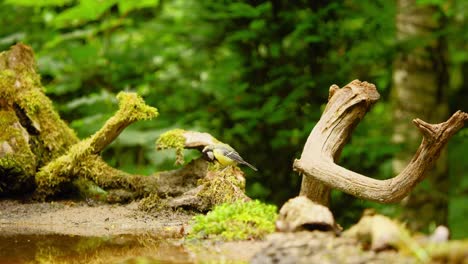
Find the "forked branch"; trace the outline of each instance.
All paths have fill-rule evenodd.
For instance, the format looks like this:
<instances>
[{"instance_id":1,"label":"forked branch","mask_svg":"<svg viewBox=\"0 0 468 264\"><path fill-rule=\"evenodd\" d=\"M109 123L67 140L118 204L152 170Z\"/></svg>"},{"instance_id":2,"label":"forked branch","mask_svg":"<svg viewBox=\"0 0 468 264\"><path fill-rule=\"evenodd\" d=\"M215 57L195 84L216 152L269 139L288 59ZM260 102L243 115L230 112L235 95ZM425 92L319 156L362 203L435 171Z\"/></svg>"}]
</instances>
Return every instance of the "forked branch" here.
<instances>
[{"instance_id":1,"label":"forked branch","mask_svg":"<svg viewBox=\"0 0 468 264\"><path fill-rule=\"evenodd\" d=\"M328 205L330 188L335 188L360 198L383 203L388 203L400 201L414 188L416 184L423 180L427 170L431 168L439 156L441 151L451 137L464 126L464 122L468 119L468 114L460 111L456 112L445 122L438 124L430 124L418 119L412 121L423 135L423 139L413 158L402 172L393 178L382 180L376 180L343 168L335 163L339 156L342 149L350 137L353 129L369 109L371 105L377 101L379 97L378 93L374 85L356 80L340 89L333 85L330 89L329 102L320 120L310 134L300 159L294 162L294 170L303 174L301 193L316 202Z\"/></svg>"}]
</instances>

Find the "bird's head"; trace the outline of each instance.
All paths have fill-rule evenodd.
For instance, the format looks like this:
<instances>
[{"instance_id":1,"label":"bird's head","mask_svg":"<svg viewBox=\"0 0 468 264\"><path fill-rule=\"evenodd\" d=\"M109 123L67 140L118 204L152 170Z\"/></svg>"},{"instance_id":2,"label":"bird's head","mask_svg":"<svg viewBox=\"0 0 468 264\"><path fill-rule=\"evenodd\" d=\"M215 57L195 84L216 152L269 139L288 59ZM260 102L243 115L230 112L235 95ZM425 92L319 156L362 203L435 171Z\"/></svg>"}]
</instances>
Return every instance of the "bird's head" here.
<instances>
[{"instance_id":1,"label":"bird's head","mask_svg":"<svg viewBox=\"0 0 468 264\"><path fill-rule=\"evenodd\" d=\"M213 147L209 145L207 145L207 147L206 145L202 151L203 158L207 160L208 161L214 161L215 157L214 158Z\"/></svg>"}]
</instances>

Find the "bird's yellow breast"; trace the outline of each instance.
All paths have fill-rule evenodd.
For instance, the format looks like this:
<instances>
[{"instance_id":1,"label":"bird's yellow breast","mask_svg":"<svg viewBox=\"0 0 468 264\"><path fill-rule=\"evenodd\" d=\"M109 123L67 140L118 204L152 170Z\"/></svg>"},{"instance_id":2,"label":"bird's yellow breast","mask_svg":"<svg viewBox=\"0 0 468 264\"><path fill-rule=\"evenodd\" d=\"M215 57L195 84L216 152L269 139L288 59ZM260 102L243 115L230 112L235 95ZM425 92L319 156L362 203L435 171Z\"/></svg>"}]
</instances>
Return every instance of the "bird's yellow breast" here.
<instances>
[{"instance_id":1,"label":"bird's yellow breast","mask_svg":"<svg viewBox=\"0 0 468 264\"><path fill-rule=\"evenodd\" d=\"M223 151L221 150L214 149L213 152L215 158L220 164L224 166L229 166L237 164L235 163L237 162L230 158L223 155Z\"/></svg>"}]
</instances>

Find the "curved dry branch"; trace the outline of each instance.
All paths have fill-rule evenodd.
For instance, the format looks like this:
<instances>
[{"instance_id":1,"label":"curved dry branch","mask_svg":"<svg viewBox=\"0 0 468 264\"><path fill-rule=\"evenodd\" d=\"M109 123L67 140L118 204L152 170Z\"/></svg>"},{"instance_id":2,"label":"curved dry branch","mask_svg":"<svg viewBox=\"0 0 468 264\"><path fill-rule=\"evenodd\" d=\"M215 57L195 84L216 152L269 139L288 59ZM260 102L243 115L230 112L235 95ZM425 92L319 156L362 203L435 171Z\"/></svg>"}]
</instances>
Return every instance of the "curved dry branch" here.
<instances>
[{"instance_id":1,"label":"curved dry branch","mask_svg":"<svg viewBox=\"0 0 468 264\"><path fill-rule=\"evenodd\" d=\"M335 188L360 198L385 203L397 202L404 198L424 177L427 170L431 168L437 159L441 151L451 137L464 126L464 122L468 119L468 114L460 111L456 112L452 117L445 122L438 124L430 124L418 119L412 121L423 135L423 140L411 161L403 171L394 178L383 180L373 179L346 169L334 163L339 156L342 149L349 138L354 127L366 113L371 105L377 101L379 97L374 85L356 80L339 90L334 85L330 89L330 100L320 120L311 133L304 148L301 158L293 163L294 170L304 175L300 194L307 196L315 202L328 205L330 188Z\"/></svg>"}]
</instances>

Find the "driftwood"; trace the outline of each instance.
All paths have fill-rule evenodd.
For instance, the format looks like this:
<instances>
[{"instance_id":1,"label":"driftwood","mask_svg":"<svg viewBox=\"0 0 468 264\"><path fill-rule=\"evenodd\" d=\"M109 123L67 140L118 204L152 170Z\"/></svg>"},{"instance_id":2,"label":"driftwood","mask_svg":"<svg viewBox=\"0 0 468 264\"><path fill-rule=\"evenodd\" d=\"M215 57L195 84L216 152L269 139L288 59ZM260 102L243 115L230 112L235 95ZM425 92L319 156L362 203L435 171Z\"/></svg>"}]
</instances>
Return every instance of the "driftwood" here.
<instances>
[{"instance_id":1,"label":"driftwood","mask_svg":"<svg viewBox=\"0 0 468 264\"><path fill-rule=\"evenodd\" d=\"M145 197L140 207L146 210L165 207L178 208L182 207L199 211L209 210L213 206L223 202L249 199L245 194L245 181L242 171L235 167L221 173L209 163L201 159L194 160L180 169L166 172L158 172L150 176L130 174L109 166L99 155L128 125L136 121L154 118L158 114L156 108L149 106L135 93L119 93L117 97L119 101L119 110L94 135L81 141L59 116L48 97L44 93L36 67L33 52L27 45L17 44L8 51L0 53L0 153L0 196L28 195L32 193L34 198L40 200L53 198L71 190L87 198L110 202L124 202ZM167 133L158 140L158 148L175 148L180 160L184 148L196 148L201 150L204 146L218 141L209 134L189 131L175 130Z\"/></svg>"},{"instance_id":2,"label":"driftwood","mask_svg":"<svg viewBox=\"0 0 468 264\"><path fill-rule=\"evenodd\" d=\"M409 164L401 173L393 178L384 180L376 180L343 168L335 163L339 158L342 149L349 139L354 128L374 103L379 99L379 95L374 85L356 80L341 88L332 84L329 94L329 102L320 119L309 136L300 159L294 161L293 169L303 175L300 195L305 195L313 201L328 206L331 187L360 198L383 203L397 202L404 198L424 177L427 170L431 168L443 148L454 134L464 126L464 122L468 119L468 114L460 111L456 112L445 122L438 124L429 124L419 119L412 120L423 136L423 140Z\"/></svg>"},{"instance_id":3,"label":"driftwood","mask_svg":"<svg viewBox=\"0 0 468 264\"><path fill-rule=\"evenodd\" d=\"M315 203L306 197L302 196L298 196L287 201L282 207L279 213L278 219L276 222L276 230L282 232L296 232L304 230L309 230L332 231L338 234L343 229L338 225L336 223L334 217L328 207Z\"/></svg>"}]
</instances>

